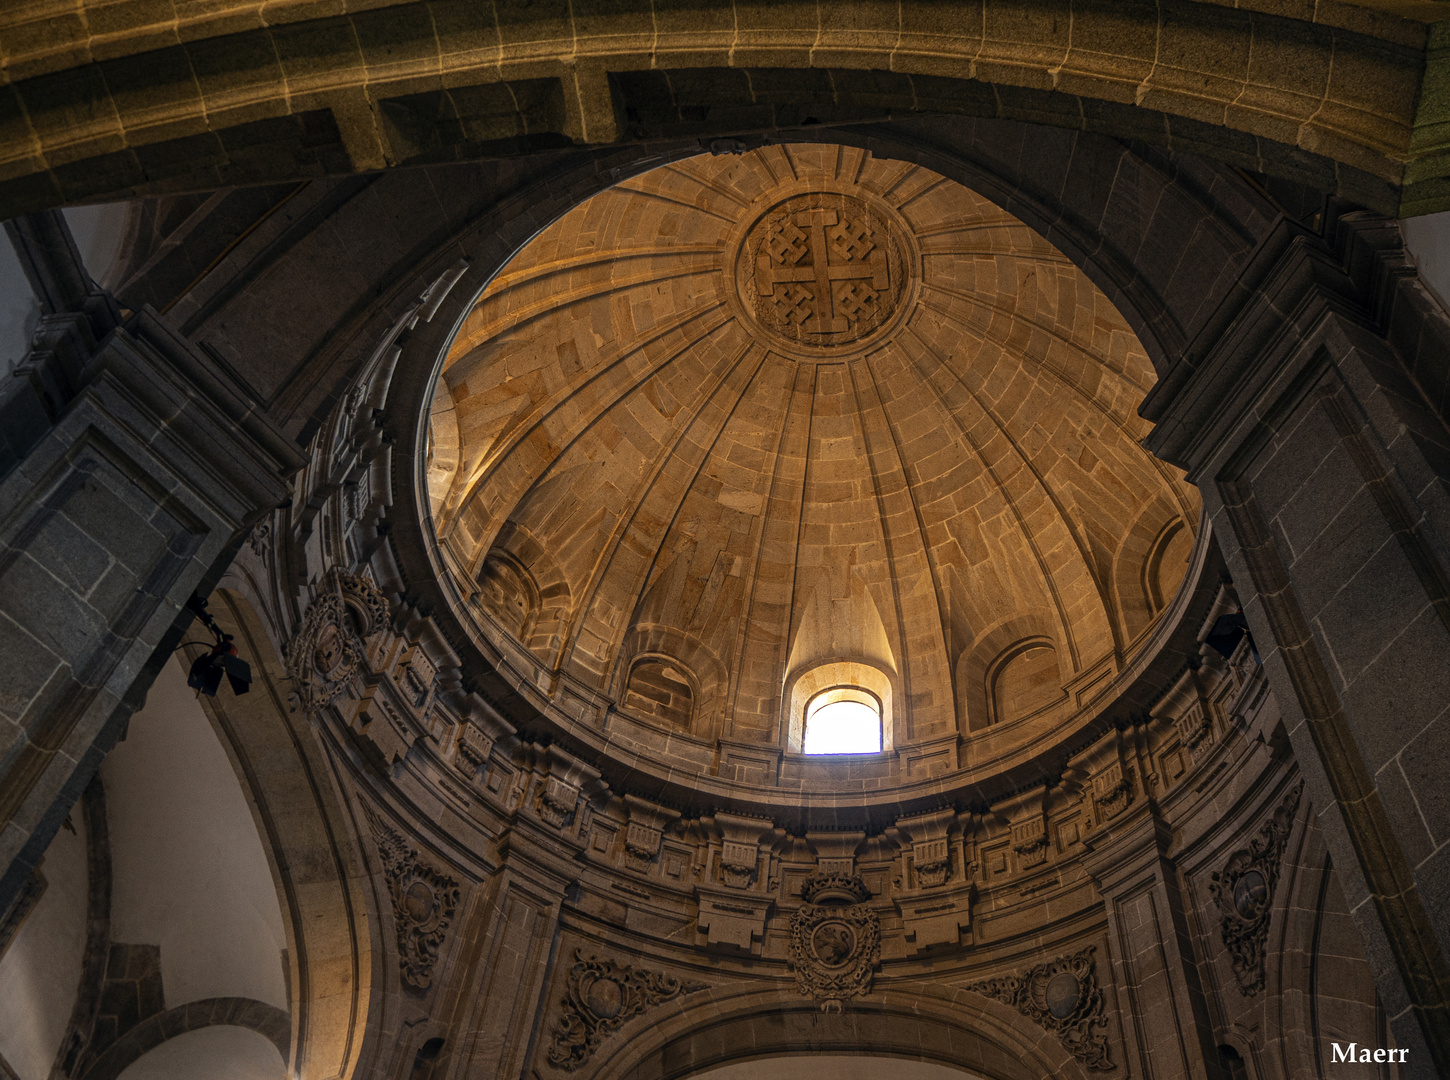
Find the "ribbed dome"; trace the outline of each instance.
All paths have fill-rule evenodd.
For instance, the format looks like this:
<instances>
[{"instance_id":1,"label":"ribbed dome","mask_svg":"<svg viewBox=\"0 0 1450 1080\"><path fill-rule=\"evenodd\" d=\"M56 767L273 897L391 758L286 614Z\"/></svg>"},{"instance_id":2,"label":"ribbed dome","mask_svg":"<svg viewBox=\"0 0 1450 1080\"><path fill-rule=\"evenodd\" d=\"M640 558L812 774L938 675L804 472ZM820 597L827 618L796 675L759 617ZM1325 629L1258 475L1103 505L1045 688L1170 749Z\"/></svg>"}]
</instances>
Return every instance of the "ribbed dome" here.
<instances>
[{"instance_id":1,"label":"ribbed dome","mask_svg":"<svg viewBox=\"0 0 1450 1080\"><path fill-rule=\"evenodd\" d=\"M434 397L428 470L434 525L458 573L473 582L475 619L501 652L523 658L509 669L552 695L611 703L619 721L701 738L796 749L803 693L845 679L888 698L888 741L896 746L1005 723L1045 724L1082 708L1121 666L1180 583L1198 519L1197 491L1138 445L1150 426L1134 412L1155 376L1136 337L1098 288L1039 235L975 193L930 171L837 146L793 145L666 165L593 197L537 235L489 286L458 332Z\"/></svg>"}]
</instances>

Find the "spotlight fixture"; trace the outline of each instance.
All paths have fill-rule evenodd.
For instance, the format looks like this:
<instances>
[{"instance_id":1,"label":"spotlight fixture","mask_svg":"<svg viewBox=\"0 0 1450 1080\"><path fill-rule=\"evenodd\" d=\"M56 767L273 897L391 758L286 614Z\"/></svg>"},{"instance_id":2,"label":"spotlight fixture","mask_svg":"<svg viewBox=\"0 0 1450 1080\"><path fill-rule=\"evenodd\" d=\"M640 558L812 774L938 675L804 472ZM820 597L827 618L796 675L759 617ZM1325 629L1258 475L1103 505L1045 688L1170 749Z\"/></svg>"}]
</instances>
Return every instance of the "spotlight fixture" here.
<instances>
[{"instance_id":1,"label":"spotlight fixture","mask_svg":"<svg viewBox=\"0 0 1450 1080\"><path fill-rule=\"evenodd\" d=\"M209 696L215 697L224 674L236 696L249 692L251 679L250 664L239 658L237 648L233 642L233 635L224 633L207 610L207 600L194 593L186 605L213 635L216 640L209 653L199 657L191 664L187 685Z\"/></svg>"}]
</instances>

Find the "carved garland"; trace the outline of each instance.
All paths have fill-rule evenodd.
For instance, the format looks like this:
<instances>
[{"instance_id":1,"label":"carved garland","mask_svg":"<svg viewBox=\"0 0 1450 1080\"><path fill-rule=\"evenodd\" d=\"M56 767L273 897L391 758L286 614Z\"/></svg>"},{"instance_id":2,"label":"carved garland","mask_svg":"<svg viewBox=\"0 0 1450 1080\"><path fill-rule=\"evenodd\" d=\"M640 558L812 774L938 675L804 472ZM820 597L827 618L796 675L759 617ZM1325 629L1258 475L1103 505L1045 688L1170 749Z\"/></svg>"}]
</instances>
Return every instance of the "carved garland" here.
<instances>
[{"instance_id":1,"label":"carved garland","mask_svg":"<svg viewBox=\"0 0 1450 1080\"><path fill-rule=\"evenodd\" d=\"M819 872L806 879L801 891L806 903L791 917L789 949L799 992L820 1002L823 1010L840 1010L847 999L870 994L874 971L880 960L880 924L878 915L863 903L871 896L860 876L840 873Z\"/></svg>"},{"instance_id":2,"label":"carved garland","mask_svg":"<svg viewBox=\"0 0 1450 1080\"><path fill-rule=\"evenodd\" d=\"M683 981L667 974L620 964L611 959L587 956L575 950L575 963L569 971L562 1012L548 1055L549 1064L565 1071L575 1071L583 1065L606 1037L649 1007L706 988L706 984Z\"/></svg>"},{"instance_id":3,"label":"carved garland","mask_svg":"<svg viewBox=\"0 0 1450 1080\"><path fill-rule=\"evenodd\" d=\"M1058 1038L1066 1050L1091 1070L1111 1071L1114 1067L1106 1034L1107 1021L1104 993L1095 980L1094 945L1080 951L1031 968L1020 976L1000 977L969 985L966 989L1010 1005Z\"/></svg>"},{"instance_id":4,"label":"carved garland","mask_svg":"<svg viewBox=\"0 0 1450 1080\"><path fill-rule=\"evenodd\" d=\"M423 861L414 849L408 846L403 836L383 822L376 812L364 804L364 809L378 847L394 913L402 981L417 990L427 990L445 937L461 899L461 887L454 878Z\"/></svg>"},{"instance_id":5,"label":"carved garland","mask_svg":"<svg viewBox=\"0 0 1450 1080\"><path fill-rule=\"evenodd\" d=\"M1212 873L1209 891L1223 914L1221 928L1222 940L1229 952L1242 995L1255 996L1266 985L1265 948L1271 919L1273 896L1279 876L1281 861L1304 785L1301 780L1289 793L1247 848L1234 852L1222 870Z\"/></svg>"},{"instance_id":6,"label":"carved garland","mask_svg":"<svg viewBox=\"0 0 1450 1080\"><path fill-rule=\"evenodd\" d=\"M288 646L286 665L302 707L311 710L323 708L337 696L358 671L365 654L365 640L388 624L390 613L386 599L367 576L334 572L326 579L304 615L301 627Z\"/></svg>"}]
</instances>

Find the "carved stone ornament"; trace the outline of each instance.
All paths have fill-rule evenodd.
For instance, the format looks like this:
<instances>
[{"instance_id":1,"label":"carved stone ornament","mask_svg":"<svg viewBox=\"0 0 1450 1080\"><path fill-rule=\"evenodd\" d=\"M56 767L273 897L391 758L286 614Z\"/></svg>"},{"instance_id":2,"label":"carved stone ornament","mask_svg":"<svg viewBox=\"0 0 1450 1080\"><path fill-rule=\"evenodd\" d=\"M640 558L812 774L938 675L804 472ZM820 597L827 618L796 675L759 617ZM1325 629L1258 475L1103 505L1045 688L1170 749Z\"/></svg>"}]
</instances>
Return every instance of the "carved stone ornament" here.
<instances>
[{"instance_id":1,"label":"carved stone ornament","mask_svg":"<svg viewBox=\"0 0 1450 1080\"><path fill-rule=\"evenodd\" d=\"M403 836L382 821L374 810L363 806L377 844L394 912L402 982L418 990L427 990L444 940L461 900L461 887L455 879L422 860L415 849L409 847Z\"/></svg>"},{"instance_id":2,"label":"carved stone ornament","mask_svg":"<svg viewBox=\"0 0 1450 1080\"><path fill-rule=\"evenodd\" d=\"M815 192L793 196L769 209L752 227L737 260L737 280L743 304L759 324L788 341L814 346L830 346L861 341L888 324L902 301L906 276L900 240L883 212L854 197L834 192Z\"/></svg>"},{"instance_id":3,"label":"carved stone ornament","mask_svg":"<svg viewBox=\"0 0 1450 1080\"><path fill-rule=\"evenodd\" d=\"M264 557L271 542L272 525L269 520L264 519L256 524L249 535L247 542L253 554L259 558Z\"/></svg>"},{"instance_id":4,"label":"carved stone ornament","mask_svg":"<svg viewBox=\"0 0 1450 1080\"><path fill-rule=\"evenodd\" d=\"M1066 1050L1088 1069L1110 1071L1114 1068L1105 1029L1108 1025L1104 995L1095 978L1094 945L1080 951L1031 968L1022 974L991 979L969 985L967 989L1009 1005L1058 1038Z\"/></svg>"},{"instance_id":5,"label":"carved stone ornament","mask_svg":"<svg viewBox=\"0 0 1450 1080\"><path fill-rule=\"evenodd\" d=\"M924 888L932 888L944 885L948 876L950 865L948 841L944 838L919 841L913 844L913 860L919 884Z\"/></svg>"},{"instance_id":6,"label":"carved stone ornament","mask_svg":"<svg viewBox=\"0 0 1450 1080\"><path fill-rule=\"evenodd\" d=\"M750 886L756 873L759 851L758 845L727 841L722 844L721 863L722 874L726 884L734 888L746 888Z\"/></svg>"},{"instance_id":7,"label":"carved stone ornament","mask_svg":"<svg viewBox=\"0 0 1450 1080\"><path fill-rule=\"evenodd\" d=\"M880 924L878 915L864 904L871 894L858 875L819 872L806 879L801 890L806 903L792 916L790 926L790 954L799 992L820 1002L823 1010L840 1011L847 999L870 994L874 971L880 960Z\"/></svg>"},{"instance_id":8,"label":"carved stone ornament","mask_svg":"<svg viewBox=\"0 0 1450 1080\"><path fill-rule=\"evenodd\" d=\"M610 959L584 955L576 949L574 964L569 972L561 1017L554 1031L553 1044L547 1053L550 1065L565 1071L574 1071L584 1064L604 1039L647 1008L705 988L706 984L681 980L663 973L622 965Z\"/></svg>"},{"instance_id":9,"label":"carved stone ornament","mask_svg":"<svg viewBox=\"0 0 1450 1080\"><path fill-rule=\"evenodd\" d=\"M1108 768L1092 779L1093 799L1098 811L1100 821L1104 821L1120 813L1132 803L1132 792L1129 777L1120 762L1113 762Z\"/></svg>"},{"instance_id":10,"label":"carved stone ornament","mask_svg":"<svg viewBox=\"0 0 1450 1080\"><path fill-rule=\"evenodd\" d=\"M1233 968L1243 996L1255 996L1265 985L1265 946L1271 919L1273 897L1280 870L1281 860L1300 800L1303 785L1301 780L1289 793L1247 848L1234 852L1221 871L1213 872L1209 890L1222 914L1221 935L1232 959Z\"/></svg>"},{"instance_id":11,"label":"carved stone ornament","mask_svg":"<svg viewBox=\"0 0 1450 1080\"><path fill-rule=\"evenodd\" d=\"M304 616L301 627L290 643L287 652L288 671L301 704L307 709L322 709L337 696L358 671L365 654L365 640L387 624L390 614L386 599L367 576L334 573L325 579Z\"/></svg>"},{"instance_id":12,"label":"carved stone ornament","mask_svg":"<svg viewBox=\"0 0 1450 1080\"><path fill-rule=\"evenodd\" d=\"M548 777L540 784L534 807L541 818L556 828L563 828L572 818L580 793L580 789L554 777Z\"/></svg>"},{"instance_id":13,"label":"carved stone ornament","mask_svg":"<svg viewBox=\"0 0 1450 1080\"><path fill-rule=\"evenodd\" d=\"M1048 844L1045 822L1040 818L1033 818L1025 822L1013 825L1011 830L1012 846L1018 856L1020 866L1023 870L1045 863L1048 853Z\"/></svg>"}]
</instances>

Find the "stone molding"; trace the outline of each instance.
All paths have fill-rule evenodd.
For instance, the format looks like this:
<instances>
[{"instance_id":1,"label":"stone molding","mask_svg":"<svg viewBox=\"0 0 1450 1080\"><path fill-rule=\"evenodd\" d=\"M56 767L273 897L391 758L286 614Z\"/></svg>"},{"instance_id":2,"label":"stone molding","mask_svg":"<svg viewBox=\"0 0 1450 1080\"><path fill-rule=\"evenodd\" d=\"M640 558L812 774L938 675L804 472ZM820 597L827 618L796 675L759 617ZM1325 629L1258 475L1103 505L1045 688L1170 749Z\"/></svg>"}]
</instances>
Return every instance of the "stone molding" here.
<instances>
[{"instance_id":1,"label":"stone molding","mask_svg":"<svg viewBox=\"0 0 1450 1080\"><path fill-rule=\"evenodd\" d=\"M1220 936L1231 957L1233 968L1241 993L1251 997L1263 990L1266 981L1265 960L1266 945L1283 853L1293 826L1303 787L1302 779L1293 787L1247 847L1234 851L1221 870L1212 872L1209 891L1222 913Z\"/></svg>"},{"instance_id":2,"label":"stone molding","mask_svg":"<svg viewBox=\"0 0 1450 1080\"><path fill-rule=\"evenodd\" d=\"M1096 946L1090 945L1081 950L1029 968L1022 974L994 978L968 985L966 989L1009 1005L1058 1038L1066 1050L1089 1070L1111 1071L1115 1068L1105 1030L1108 1025L1105 996L1097 981L1094 957Z\"/></svg>"},{"instance_id":3,"label":"stone molding","mask_svg":"<svg viewBox=\"0 0 1450 1080\"><path fill-rule=\"evenodd\" d=\"M664 1002L707 988L707 984L683 980L664 973L623 964L612 959L589 955L575 949L575 961L568 973L562 1011L556 1024L546 1060L557 1069L571 1073L584 1065L604 1040L637 1015Z\"/></svg>"}]
</instances>

